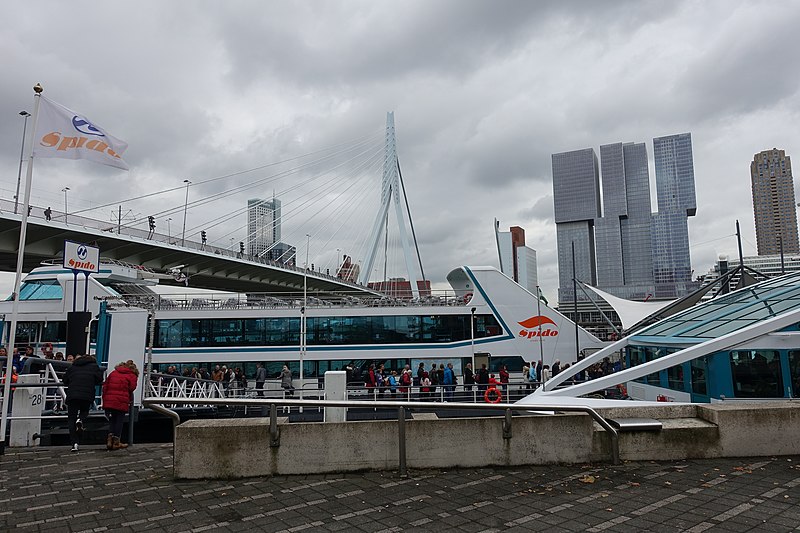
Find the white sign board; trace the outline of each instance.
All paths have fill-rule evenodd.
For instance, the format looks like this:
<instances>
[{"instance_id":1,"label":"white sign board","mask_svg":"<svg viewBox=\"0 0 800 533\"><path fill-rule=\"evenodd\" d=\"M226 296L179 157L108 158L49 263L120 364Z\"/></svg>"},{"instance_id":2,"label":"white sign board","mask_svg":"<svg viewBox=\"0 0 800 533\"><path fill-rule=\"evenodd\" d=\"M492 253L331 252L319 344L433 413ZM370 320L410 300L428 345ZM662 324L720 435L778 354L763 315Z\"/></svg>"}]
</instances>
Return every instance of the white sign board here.
<instances>
[{"instance_id":1,"label":"white sign board","mask_svg":"<svg viewBox=\"0 0 800 533\"><path fill-rule=\"evenodd\" d=\"M99 272L99 248L71 241L65 241L64 245L63 262L63 266L68 269L85 272Z\"/></svg>"}]
</instances>

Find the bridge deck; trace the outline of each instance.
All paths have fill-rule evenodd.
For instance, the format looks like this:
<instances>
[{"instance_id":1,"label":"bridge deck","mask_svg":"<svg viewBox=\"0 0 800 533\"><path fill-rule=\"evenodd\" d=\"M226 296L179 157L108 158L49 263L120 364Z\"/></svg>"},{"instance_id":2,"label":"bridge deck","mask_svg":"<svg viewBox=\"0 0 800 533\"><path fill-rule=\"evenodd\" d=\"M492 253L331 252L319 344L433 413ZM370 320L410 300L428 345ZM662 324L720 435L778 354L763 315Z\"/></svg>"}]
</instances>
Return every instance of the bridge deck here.
<instances>
[{"instance_id":1,"label":"bridge deck","mask_svg":"<svg viewBox=\"0 0 800 533\"><path fill-rule=\"evenodd\" d=\"M145 230L79 216L54 213L49 221L42 216L43 208L37 206L32 208L28 223L28 234L23 268L27 272L44 261L61 256L65 239L99 246L101 257L143 266L162 272L175 265L186 265L180 270L190 276L190 287L227 291L252 292L295 292L303 290L304 269L260 258L245 256L224 248L207 245L187 239L182 243L180 238L157 233L151 235ZM13 214L13 202L0 199L0 271L14 272L16 266L21 216ZM307 277L308 291L313 292L337 291L358 294L379 294L367 288L323 273L309 271ZM185 285L168 278L163 284Z\"/></svg>"}]
</instances>

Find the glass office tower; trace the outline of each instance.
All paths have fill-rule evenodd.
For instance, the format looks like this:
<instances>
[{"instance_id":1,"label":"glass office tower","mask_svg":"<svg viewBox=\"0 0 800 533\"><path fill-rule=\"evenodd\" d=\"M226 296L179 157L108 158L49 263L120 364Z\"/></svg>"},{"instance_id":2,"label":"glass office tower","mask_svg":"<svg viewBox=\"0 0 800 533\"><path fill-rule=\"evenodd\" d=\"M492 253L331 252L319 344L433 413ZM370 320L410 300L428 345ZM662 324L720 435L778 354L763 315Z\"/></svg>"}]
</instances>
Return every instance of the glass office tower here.
<instances>
[{"instance_id":1,"label":"glass office tower","mask_svg":"<svg viewBox=\"0 0 800 533\"><path fill-rule=\"evenodd\" d=\"M551 156L552 163L555 219L557 232L559 279L559 302L574 301L572 278L572 247L574 242L576 274L577 279L593 285L596 284L596 269L594 231L594 222L600 215L600 193L598 160L593 148L555 154ZM580 291L578 299L585 299Z\"/></svg>"},{"instance_id":2,"label":"glass office tower","mask_svg":"<svg viewBox=\"0 0 800 533\"><path fill-rule=\"evenodd\" d=\"M682 133L653 139L656 180L658 212L653 215L653 270L656 287L656 296L662 298L673 298L685 295L694 288L691 282L692 270L691 265L688 234L688 217L696 215L696 202L691 133Z\"/></svg>"},{"instance_id":3,"label":"glass office tower","mask_svg":"<svg viewBox=\"0 0 800 533\"><path fill-rule=\"evenodd\" d=\"M601 159L603 202L603 216L595 220L596 234L597 282L599 287L617 296L629 299L645 299L654 292L652 253L650 192L647 150L645 144L617 143L600 147Z\"/></svg>"}]
</instances>

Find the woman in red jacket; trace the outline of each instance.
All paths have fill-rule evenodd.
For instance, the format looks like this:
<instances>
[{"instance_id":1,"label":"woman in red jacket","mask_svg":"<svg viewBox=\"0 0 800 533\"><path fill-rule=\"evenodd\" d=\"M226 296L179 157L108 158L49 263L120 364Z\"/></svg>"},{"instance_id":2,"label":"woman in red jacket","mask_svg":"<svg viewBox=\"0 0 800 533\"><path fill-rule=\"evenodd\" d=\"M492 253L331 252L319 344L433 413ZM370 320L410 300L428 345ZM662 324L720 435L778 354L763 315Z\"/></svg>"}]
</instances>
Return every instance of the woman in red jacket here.
<instances>
[{"instance_id":1,"label":"woman in red jacket","mask_svg":"<svg viewBox=\"0 0 800 533\"><path fill-rule=\"evenodd\" d=\"M135 364L131 359L116 366L115 370L109 374L103 386L102 403L110 424L110 431L107 438L107 449L114 450L129 446L120 442L124 418L129 409L133 392L136 388L139 372Z\"/></svg>"}]
</instances>

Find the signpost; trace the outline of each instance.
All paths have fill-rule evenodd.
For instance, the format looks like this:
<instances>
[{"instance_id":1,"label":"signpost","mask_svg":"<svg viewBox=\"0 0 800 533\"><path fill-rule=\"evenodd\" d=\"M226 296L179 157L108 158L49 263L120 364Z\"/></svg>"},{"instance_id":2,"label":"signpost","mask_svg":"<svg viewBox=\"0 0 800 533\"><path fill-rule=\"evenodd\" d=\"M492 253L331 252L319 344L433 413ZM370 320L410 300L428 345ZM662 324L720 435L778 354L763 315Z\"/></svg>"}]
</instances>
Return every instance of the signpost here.
<instances>
[{"instance_id":1,"label":"signpost","mask_svg":"<svg viewBox=\"0 0 800 533\"><path fill-rule=\"evenodd\" d=\"M92 246L68 240L64 242L63 263L64 268L72 270L74 277L72 301L72 311L67 314L67 344L66 348L67 354L78 355L88 354L88 330L91 319L91 314L88 310L88 280L90 274L99 272L99 247ZM84 299L82 312L77 310L77 295L78 277L80 273L84 273Z\"/></svg>"}]
</instances>

